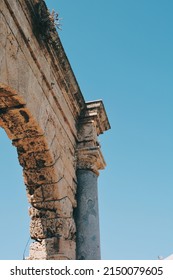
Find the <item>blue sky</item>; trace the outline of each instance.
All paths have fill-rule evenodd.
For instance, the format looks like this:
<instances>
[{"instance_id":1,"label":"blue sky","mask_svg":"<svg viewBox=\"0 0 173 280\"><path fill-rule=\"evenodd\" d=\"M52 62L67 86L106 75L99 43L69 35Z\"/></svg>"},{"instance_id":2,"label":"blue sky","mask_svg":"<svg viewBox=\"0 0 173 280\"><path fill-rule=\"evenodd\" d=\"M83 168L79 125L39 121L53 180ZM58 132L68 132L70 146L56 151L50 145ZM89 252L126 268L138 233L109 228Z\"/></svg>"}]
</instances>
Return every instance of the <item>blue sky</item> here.
<instances>
[{"instance_id":1,"label":"blue sky","mask_svg":"<svg viewBox=\"0 0 173 280\"><path fill-rule=\"evenodd\" d=\"M173 130L172 122L173 118L173 57L172 53L173 45L172 29L173 25L173 2L169 0L93 0L81 1L61 0L57 1L47 0L46 2L50 10L55 9L62 18L62 29L59 33L67 55L86 101L98 99L103 99L112 129L100 137L103 152L107 165L106 169L100 173L99 184L99 198L102 259L157 259L158 255L166 256L173 253ZM22 171L18 164L16 152L5 135L1 131L0 138L0 148L1 182L2 186L0 210L1 211L0 254L0 259L21 259L23 251L29 236L29 222L25 189L22 180Z\"/></svg>"}]
</instances>

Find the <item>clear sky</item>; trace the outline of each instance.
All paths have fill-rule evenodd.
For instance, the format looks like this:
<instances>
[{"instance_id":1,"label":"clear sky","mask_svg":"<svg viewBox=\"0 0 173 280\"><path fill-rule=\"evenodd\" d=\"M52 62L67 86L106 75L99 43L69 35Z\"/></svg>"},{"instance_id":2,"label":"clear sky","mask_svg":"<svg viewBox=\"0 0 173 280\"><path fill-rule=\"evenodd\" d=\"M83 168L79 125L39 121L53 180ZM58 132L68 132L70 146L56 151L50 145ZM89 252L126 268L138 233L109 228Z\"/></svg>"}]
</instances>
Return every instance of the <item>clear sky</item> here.
<instances>
[{"instance_id":1,"label":"clear sky","mask_svg":"<svg viewBox=\"0 0 173 280\"><path fill-rule=\"evenodd\" d=\"M73 0L47 0L46 2L50 10L55 9L62 18L62 29L59 33L67 55L86 101L102 99L105 105L112 129L101 136L102 151L107 163L106 169L100 173L99 184L99 198L102 259L157 259L158 255L165 257L173 253L173 111L173 32L173 0ZM25 189L22 180L22 171L17 162L16 151L1 131L0 138L1 194L0 212L1 210L0 253L0 259L21 259L23 251L29 237L29 222Z\"/></svg>"}]
</instances>

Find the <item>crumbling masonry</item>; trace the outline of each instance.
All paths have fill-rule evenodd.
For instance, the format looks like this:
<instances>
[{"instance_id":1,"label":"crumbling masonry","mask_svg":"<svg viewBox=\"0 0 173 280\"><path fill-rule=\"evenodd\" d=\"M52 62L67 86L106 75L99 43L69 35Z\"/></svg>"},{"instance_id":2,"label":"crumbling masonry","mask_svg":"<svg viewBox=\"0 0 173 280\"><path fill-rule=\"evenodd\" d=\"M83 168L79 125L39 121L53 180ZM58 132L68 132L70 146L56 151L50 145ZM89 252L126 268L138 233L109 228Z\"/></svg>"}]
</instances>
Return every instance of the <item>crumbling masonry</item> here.
<instances>
[{"instance_id":1,"label":"crumbling masonry","mask_svg":"<svg viewBox=\"0 0 173 280\"><path fill-rule=\"evenodd\" d=\"M109 122L102 101L85 102L61 43L55 28L55 21L48 11L43 0L0 0L0 126L4 128L8 136L17 149L19 161L23 169L23 173L28 199L31 205L29 212L31 218L30 231L31 238L35 240L31 245L29 259L100 259L99 227L97 193L97 179L100 169L104 169L105 163L97 139L99 135L110 128Z\"/></svg>"}]
</instances>

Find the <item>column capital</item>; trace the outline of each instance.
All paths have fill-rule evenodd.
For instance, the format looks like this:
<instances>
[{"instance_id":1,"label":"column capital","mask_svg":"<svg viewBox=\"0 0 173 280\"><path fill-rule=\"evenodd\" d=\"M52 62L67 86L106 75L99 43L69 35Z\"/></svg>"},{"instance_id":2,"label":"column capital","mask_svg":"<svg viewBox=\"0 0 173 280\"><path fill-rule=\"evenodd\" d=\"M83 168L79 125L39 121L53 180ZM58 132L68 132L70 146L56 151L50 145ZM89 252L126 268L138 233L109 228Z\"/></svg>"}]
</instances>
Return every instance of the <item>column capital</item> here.
<instances>
[{"instance_id":1,"label":"column capital","mask_svg":"<svg viewBox=\"0 0 173 280\"><path fill-rule=\"evenodd\" d=\"M98 169L99 170L104 169L106 165L106 164L101 151L99 147L91 147L89 148L81 148L77 149L77 169L90 170L91 170L98 175L99 175Z\"/></svg>"}]
</instances>

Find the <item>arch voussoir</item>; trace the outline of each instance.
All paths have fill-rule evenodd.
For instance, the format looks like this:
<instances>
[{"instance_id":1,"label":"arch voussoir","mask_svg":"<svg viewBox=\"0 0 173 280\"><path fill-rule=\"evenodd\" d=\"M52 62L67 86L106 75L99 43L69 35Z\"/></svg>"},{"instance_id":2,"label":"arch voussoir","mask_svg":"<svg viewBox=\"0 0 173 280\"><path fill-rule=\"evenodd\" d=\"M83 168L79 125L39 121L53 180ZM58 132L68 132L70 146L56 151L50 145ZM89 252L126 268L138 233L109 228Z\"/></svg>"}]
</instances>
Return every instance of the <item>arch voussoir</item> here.
<instances>
[{"instance_id":1,"label":"arch voussoir","mask_svg":"<svg viewBox=\"0 0 173 280\"><path fill-rule=\"evenodd\" d=\"M71 201L68 199L74 200L74 195L69 187L63 188L61 184L63 177L63 167L60 159L55 157L50 150L45 137L44 132L39 126L26 106L25 102L17 93L17 92L4 85L0 84L0 126L4 128L13 145L17 148L19 162L23 169L24 182L26 186L28 200L31 205L29 212L31 218L30 229L30 237L36 241L30 245L30 255L29 259L75 259L75 237L76 229L73 217L73 209ZM69 248L72 252L69 254Z\"/></svg>"},{"instance_id":2,"label":"arch voussoir","mask_svg":"<svg viewBox=\"0 0 173 280\"><path fill-rule=\"evenodd\" d=\"M20 139L26 138L26 137L30 138L39 136L44 134L44 132L39 127L36 123L34 119L27 108L24 107L20 108L14 108L16 107L5 110L1 110L0 112L1 122L1 126L5 129L8 136L11 140Z\"/></svg>"}]
</instances>

